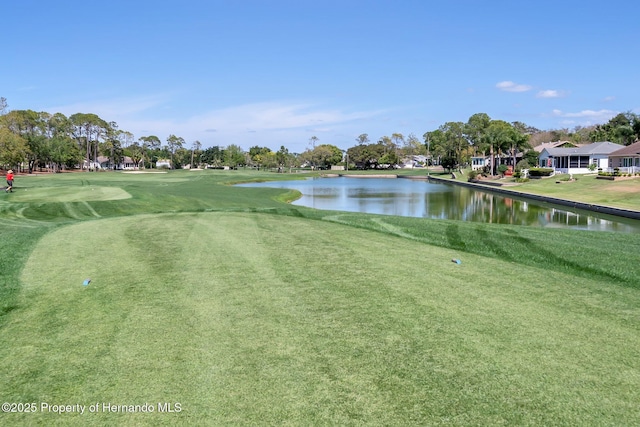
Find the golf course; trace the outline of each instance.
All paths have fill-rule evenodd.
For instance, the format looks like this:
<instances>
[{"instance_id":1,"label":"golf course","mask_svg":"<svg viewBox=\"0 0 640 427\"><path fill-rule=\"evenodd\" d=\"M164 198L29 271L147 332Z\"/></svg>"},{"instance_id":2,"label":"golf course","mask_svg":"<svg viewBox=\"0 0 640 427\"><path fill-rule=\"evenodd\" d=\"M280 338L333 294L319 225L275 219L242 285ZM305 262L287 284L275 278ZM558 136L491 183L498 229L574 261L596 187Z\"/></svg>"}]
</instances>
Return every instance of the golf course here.
<instances>
[{"instance_id":1,"label":"golf course","mask_svg":"<svg viewBox=\"0 0 640 427\"><path fill-rule=\"evenodd\" d=\"M3 404L0 425L289 425L294 426L437 425L456 426L483 425L572 426L637 425L640 415L640 239L634 234L541 228L316 210L289 204L298 193L283 189L233 187L233 183L299 178L307 175L235 170L183 170L164 173L85 172L17 176L13 194L0 193L0 396ZM578 181L589 199L640 211L639 182L592 181ZM561 198L571 185L532 184L532 193L547 185ZM626 190L597 198L593 196L618 185Z\"/></svg>"}]
</instances>

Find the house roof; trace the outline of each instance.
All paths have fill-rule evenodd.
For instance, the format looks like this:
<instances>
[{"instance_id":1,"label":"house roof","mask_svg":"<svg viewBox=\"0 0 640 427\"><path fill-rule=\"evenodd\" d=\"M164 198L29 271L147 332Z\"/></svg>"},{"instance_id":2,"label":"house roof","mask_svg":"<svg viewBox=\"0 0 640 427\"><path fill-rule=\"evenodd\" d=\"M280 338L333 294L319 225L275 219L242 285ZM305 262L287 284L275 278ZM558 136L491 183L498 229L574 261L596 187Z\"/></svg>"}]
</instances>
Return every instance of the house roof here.
<instances>
[{"instance_id":1,"label":"house roof","mask_svg":"<svg viewBox=\"0 0 640 427\"><path fill-rule=\"evenodd\" d=\"M105 156L98 156L98 157L97 161L100 163L105 163L109 161L109 158ZM133 163L133 160L128 156L123 156L122 159L121 163Z\"/></svg>"},{"instance_id":2,"label":"house roof","mask_svg":"<svg viewBox=\"0 0 640 427\"><path fill-rule=\"evenodd\" d=\"M611 156L635 156L640 155L640 141L638 141L628 146L624 147L609 154Z\"/></svg>"},{"instance_id":3,"label":"house roof","mask_svg":"<svg viewBox=\"0 0 640 427\"><path fill-rule=\"evenodd\" d=\"M624 147L622 145L607 141L602 141L583 146L570 148L549 148L543 149L551 156L557 157L561 156L582 155L609 154Z\"/></svg>"},{"instance_id":4,"label":"house roof","mask_svg":"<svg viewBox=\"0 0 640 427\"><path fill-rule=\"evenodd\" d=\"M540 144L532 148L539 153L541 153L543 149L556 148L565 145L570 145L574 147L578 146L577 145L569 141L556 141L552 142L548 142Z\"/></svg>"}]
</instances>

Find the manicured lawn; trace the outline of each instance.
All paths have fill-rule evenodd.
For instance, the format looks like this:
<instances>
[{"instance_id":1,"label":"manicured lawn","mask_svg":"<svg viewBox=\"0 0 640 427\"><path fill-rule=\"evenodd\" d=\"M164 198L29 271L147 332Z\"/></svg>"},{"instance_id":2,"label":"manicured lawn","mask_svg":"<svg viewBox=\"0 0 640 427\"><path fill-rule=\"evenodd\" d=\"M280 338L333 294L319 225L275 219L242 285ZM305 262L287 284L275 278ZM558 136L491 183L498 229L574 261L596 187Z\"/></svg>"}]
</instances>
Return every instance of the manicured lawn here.
<instances>
[{"instance_id":1,"label":"manicured lawn","mask_svg":"<svg viewBox=\"0 0 640 427\"><path fill-rule=\"evenodd\" d=\"M588 175L584 176L574 175L575 181L557 183L560 179L569 177L565 175L561 175L547 179L532 180L517 189L528 192L590 203L617 207L635 210L640 210L640 178L617 181L612 181L596 179L595 175Z\"/></svg>"},{"instance_id":2,"label":"manicured lawn","mask_svg":"<svg viewBox=\"0 0 640 427\"><path fill-rule=\"evenodd\" d=\"M5 425L631 425L640 418L640 321L640 269L637 262L640 243L635 235L517 227L321 211L281 203L295 195L276 189L231 187L226 182L278 178L282 175L237 171L176 172L160 175L132 175L119 173L69 174L46 177L19 177L17 192L0 199L0 299L0 380L2 401L85 405L100 404L99 414L10 413L0 415ZM103 405L154 405L154 413L103 413ZM181 412L159 413L158 402L180 403Z\"/></svg>"}]
</instances>

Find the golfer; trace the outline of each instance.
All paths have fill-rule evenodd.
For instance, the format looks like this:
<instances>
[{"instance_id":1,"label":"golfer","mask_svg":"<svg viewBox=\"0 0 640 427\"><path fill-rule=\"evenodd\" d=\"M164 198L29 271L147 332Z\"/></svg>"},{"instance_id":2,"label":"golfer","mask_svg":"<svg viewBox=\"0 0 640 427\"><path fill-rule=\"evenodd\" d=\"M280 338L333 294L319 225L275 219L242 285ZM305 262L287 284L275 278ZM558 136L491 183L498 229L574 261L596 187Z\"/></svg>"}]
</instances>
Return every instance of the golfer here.
<instances>
[{"instance_id":1,"label":"golfer","mask_svg":"<svg viewBox=\"0 0 640 427\"><path fill-rule=\"evenodd\" d=\"M7 192L12 192L13 183L14 179L14 174L12 170L9 170L6 175L7 188L4 190Z\"/></svg>"}]
</instances>

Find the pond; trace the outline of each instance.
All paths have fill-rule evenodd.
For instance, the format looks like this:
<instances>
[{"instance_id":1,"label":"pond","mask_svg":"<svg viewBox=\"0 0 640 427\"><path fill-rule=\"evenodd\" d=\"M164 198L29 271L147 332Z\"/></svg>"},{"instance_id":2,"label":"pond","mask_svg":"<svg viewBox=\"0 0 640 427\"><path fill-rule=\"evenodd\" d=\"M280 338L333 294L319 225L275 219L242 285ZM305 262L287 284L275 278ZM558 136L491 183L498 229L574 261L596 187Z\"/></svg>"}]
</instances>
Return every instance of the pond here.
<instances>
[{"instance_id":1,"label":"pond","mask_svg":"<svg viewBox=\"0 0 640 427\"><path fill-rule=\"evenodd\" d=\"M303 196L292 204L318 209L440 219L451 219L476 222L605 231L640 233L640 221L557 205L500 195L451 184L435 183L424 180L384 178L359 178L338 177L334 178L311 178L306 180L269 182L242 184L240 186L284 188L298 190Z\"/></svg>"}]
</instances>

